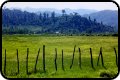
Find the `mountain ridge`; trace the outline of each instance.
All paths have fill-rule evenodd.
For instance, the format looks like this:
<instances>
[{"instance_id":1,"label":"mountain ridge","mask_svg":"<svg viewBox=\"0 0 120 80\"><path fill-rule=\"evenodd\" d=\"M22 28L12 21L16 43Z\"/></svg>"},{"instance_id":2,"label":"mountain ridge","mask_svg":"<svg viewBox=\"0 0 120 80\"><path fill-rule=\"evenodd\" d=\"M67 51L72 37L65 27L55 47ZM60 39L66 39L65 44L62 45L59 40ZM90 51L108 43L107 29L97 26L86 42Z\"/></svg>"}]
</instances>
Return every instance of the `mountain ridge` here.
<instances>
[{"instance_id":1,"label":"mountain ridge","mask_svg":"<svg viewBox=\"0 0 120 80\"><path fill-rule=\"evenodd\" d=\"M33 12L34 13L45 12L46 11L53 12L53 11L59 14L62 14L62 9L60 10L61 9L49 8L31 8L27 7L22 9L18 8L10 8L13 9L19 9L23 11ZM93 13L98 11L97 10L89 9L74 9L66 8L63 10L65 10L67 14L69 14L75 12L76 12L81 15Z\"/></svg>"},{"instance_id":2,"label":"mountain ridge","mask_svg":"<svg viewBox=\"0 0 120 80\"><path fill-rule=\"evenodd\" d=\"M94 12L96 13L86 14L82 16L89 18L89 15L92 20L95 19L99 22L102 22L103 24L113 26L116 31L118 31L118 11L116 10L101 10L103 11Z\"/></svg>"}]
</instances>

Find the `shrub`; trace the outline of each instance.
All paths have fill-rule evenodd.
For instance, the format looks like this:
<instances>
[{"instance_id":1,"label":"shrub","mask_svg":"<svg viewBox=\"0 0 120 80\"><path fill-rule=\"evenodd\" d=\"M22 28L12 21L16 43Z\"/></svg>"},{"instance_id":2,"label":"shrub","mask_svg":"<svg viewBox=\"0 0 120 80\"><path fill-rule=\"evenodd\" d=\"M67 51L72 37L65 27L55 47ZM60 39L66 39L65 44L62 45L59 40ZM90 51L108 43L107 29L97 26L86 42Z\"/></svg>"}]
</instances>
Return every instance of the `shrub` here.
<instances>
[{"instance_id":1,"label":"shrub","mask_svg":"<svg viewBox=\"0 0 120 80\"><path fill-rule=\"evenodd\" d=\"M113 72L109 72L105 71L100 73L100 77L108 78L112 78L116 76L117 75Z\"/></svg>"}]
</instances>

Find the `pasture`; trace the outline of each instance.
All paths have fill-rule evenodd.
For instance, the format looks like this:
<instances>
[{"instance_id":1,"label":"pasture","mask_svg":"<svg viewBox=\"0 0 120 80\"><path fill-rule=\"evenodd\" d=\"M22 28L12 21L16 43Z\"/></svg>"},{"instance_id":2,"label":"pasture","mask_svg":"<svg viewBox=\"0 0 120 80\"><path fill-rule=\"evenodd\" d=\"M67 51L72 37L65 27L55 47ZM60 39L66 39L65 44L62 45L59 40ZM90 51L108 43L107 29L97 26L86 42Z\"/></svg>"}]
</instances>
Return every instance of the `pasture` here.
<instances>
[{"instance_id":1,"label":"pasture","mask_svg":"<svg viewBox=\"0 0 120 80\"><path fill-rule=\"evenodd\" d=\"M31 35L2 35L2 73L4 76L4 67L5 51L6 48L6 73L5 77L10 78L100 78L100 74L103 72L107 72L113 74L115 78L118 72L118 68L116 64L116 58L114 50L115 47L118 55L118 37L106 36L51 36ZM102 52L104 61L104 65L106 68L106 70L103 66L102 68L101 57L99 61L99 66L97 66L97 62L100 51L100 47L102 47ZM46 72L43 71L43 45L45 45L45 66ZM29 74L27 76L26 71L26 64L27 48L29 48L28 63L28 70ZM17 69L17 60L16 49L18 49L19 65L19 74L16 75ZM37 70L38 71L34 72L34 68L39 48L40 48L40 51L36 68ZM74 46L76 45L74 57L73 65L71 69L70 70L71 61L72 61ZM93 63L95 70L92 68L91 64L90 47L92 50ZM81 69L79 66L79 55L78 48L80 48L81 52ZM57 70L56 72L55 65L55 47L57 50L57 61L56 59L57 66ZM64 66L64 70L62 70L62 48L63 49L63 53L64 59L63 57Z\"/></svg>"}]
</instances>

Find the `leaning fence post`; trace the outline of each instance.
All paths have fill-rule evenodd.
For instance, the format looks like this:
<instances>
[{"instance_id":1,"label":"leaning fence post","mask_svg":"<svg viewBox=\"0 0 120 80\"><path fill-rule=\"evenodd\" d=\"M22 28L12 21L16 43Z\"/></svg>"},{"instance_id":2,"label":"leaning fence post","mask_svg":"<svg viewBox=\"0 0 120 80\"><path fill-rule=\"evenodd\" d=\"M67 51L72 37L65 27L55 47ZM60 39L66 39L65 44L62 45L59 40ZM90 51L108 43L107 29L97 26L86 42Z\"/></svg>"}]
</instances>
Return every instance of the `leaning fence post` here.
<instances>
[{"instance_id":1,"label":"leaning fence post","mask_svg":"<svg viewBox=\"0 0 120 80\"><path fill-rule=\"evenodd\" d=\"M118 64L117 53L115 47L114 49L116 57L116 64L118 68Z\"/></svg>"},{"instance_id":2,"label":"leaning fence post","mask_svg":"<svg viewBox=\"0 0 120 80\"><path fill-rule=\"evenodd\" d=\"M99 59L101 55L101 57L102 66L106 69L106 66L105 68L103 58L102 52L102 48L101 46L99 56L98 55L97 67L99 64Z\"/></svg>"},{"instance_id":3,"label":"leaning fence post","mask_svg":"<svg viewBox=\"0 0 120 80\"><path fill-rule=\"evenodd\" d=\"M27 48L27 52L26 63L26 72L28 75L28 60L29 48Z\"/></svg>"},{"instance_id":4,"label":"leaning fence post","mask_svg":"<svg viewBox=\"0 0 120 80\"><path fill-rule=\"evenodd\" d=\"M4 73L6 76L6 48L5 50L5 55L4 66Z\"/></svg>"},{"instance_id":5,"label":"leaning fence post","mask_svg":"<svg viewBox=\"0 0 120 80\"><path fill-rule=\"evenodd\" d=\"M63 55L63 49L62 51L62 68L64 71L64 66Z\"/></svg>"},{"instance_id":6,"label":"leaning fence post","mask_svg":"<svg viewBox=\"0 0 120 80\"><path fill-rule=\"evenodd\" d=\"M100 52L99 54L97 63L97 67L99 64Z\"/></svg>"},{"instance_id":7,"label":"leaning fence post","mask_svg":"<svg viewBox=\"0 0 120 80\"><path fill-rule=\"evenodd\" d=\"M99 60L101 55L102 47L100 48L100 52L98 57L97 66L99 65Z\"/></svg>"},{"instance_id":8,"label":"leaning fence post","mask_svg":"<svg viewBox=\"0 0 120 80\"><path fill-rule=\"evenodd\" d=\"M45 45L43 45L43 70L45 73Z\"/></svg>"},{"instance_id":9,"label":"leaning fence post","mask_svg":"<svg viewBox=\"0 0 120 80\"><path fill-rule=\"evenodd\" d=\"M55 63L55 68L57 72L57 61L56 63L57 59L57 48L55 48L55 61L54 59Z\"/></svg>"},{"instance_id":10,"label":"leaning fence post","mask_svg":"<svg viewBox=\"0 0 120 80\"><path fill-rule=\"evenodd\" d=\"M19 62L18 53L18 49L16 49L17 53L17 62L18 66L17 64L18 70L18 75L19 73Z\"/></svg>"},{"instance_id":11,"label":"leaning fence post","mask_svg":"<svg viewBox=\"0 0 120 80\"><path fill-rule=\"evenodd\" d=\"M95 70L94 65L93 67L93 62L92 53L92 49L90 47L90 51L91 59L91 65L94 70Z\"/></svg>"},{"instance_id":12,"label":"leaning fence post","mask_svg":"<svg viewBox=\"0 0 120 80\"><path fill-rule=\"evenodd\" d=\"M35 69L34 67L34 72L36 72L36 68L38 60L40 49L39 47L38 53L36 58Z\"/></svg>"},{"instance_id":13,"label":"leaning fence post","mask_svg":"<svg viewBox=\"0 0 120 80\"><path fill-rule=\"evenodd\" d=\"M73 64L74 58L74 56L76 45L74 47L73 56L71 66L70 64L70 69L71 69Z\"/></svg>"},{"instance_id":14,"label":"leaning fence post","mask_svg":"<svg viewBox=\"0 0 120 80\"><path fill-rule=\"evenodd\" d=\"M81 69L81 52L80 48L78 48L79 54L79 66Z\"/></svg>"},{"instance_id":15,"label":"leaning fence post","mask_svg":"<svg viewBox=\"0 0 120 80\"><path fill-rule=\"evenodd\" d=\"M102 46L101 49L101 54L102 66L105 67L104 64L102 52Z\"/></svg>"}]
</instances>

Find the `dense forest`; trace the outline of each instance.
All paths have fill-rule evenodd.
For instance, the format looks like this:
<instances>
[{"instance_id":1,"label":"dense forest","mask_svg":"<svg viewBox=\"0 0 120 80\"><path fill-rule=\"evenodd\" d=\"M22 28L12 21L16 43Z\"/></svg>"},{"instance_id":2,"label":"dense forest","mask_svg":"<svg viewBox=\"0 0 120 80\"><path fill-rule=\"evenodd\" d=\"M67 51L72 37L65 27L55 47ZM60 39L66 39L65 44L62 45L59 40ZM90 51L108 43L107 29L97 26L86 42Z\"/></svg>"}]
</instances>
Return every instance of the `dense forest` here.
<instances>
[{"instance_id":1,"label":"dense forest","mask_svg":"<svg viewBox=\"0 0 120 80\"><path fill-rule=\"evenodd\" d=\"M66 14L66 11L64 10L61 11L62 15L60 16L56 16L56 13L54 11L50 13L52 14L50 15L47 13L46 12L38 14L32 13L25 11L23 11L16 9L11 10L6 8L7 9L2 9L2 34L41 34L45 33L52 34L83 34L93 34L110 33L114 33L114 28L112 26L104 25L103 22L98 23L95 18L93 21L90 17L88 18L83 17L76 12L70 13L71 14Z\"/></svg>"}]
</instances>

